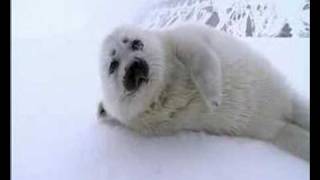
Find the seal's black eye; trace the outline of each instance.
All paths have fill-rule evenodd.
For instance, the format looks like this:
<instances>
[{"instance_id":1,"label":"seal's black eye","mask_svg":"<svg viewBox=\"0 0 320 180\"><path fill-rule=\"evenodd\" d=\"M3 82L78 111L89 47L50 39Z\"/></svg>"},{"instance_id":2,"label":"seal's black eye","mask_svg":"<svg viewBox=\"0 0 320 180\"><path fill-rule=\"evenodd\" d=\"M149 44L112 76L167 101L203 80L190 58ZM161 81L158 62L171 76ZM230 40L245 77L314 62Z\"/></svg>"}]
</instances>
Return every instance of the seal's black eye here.
<instances>
[{"instance_id":1,"label":"seal's black eye","mask_svg":"<svg viewBox=\"0 0 320 180\"><path fill-rule=\"evenodd\" d=\"M115 56L116 52L116 51L117 50L113 49L110 54L112 55L110 56Z\"/></svg>"},{"instance_id":2,"label":"seal's black eye","mask_svg":"<svg viewBox=\"0 0 320 180\"><path fill-rule=\"evenodd\" d=\"M126 43L130 40L128 38L124 38L122 41L124 43Z\"/></svg>"},{"instance_id":3,"label":"seal's black eye","mask_svg":"<svg viewBox=\"0 0 320 180\"><path fill-rule=\"evenodd\" d=\"M113 72L118 68L119 64L119 61L115 60L114 60L110 63L109 70L109 74L115 73Z\"/></svg>"},{"instance_id":4,"label":"seal's black eye","mask_svg":"<svg viewBox=\"0 0 320 180\"><path fill-rule=\"evenodd\" d=\"M136 51L137 50L143 50L144 45L141 40L136 39L132 41L131 46L132 50Z\"/></svg>"}]
</instances>

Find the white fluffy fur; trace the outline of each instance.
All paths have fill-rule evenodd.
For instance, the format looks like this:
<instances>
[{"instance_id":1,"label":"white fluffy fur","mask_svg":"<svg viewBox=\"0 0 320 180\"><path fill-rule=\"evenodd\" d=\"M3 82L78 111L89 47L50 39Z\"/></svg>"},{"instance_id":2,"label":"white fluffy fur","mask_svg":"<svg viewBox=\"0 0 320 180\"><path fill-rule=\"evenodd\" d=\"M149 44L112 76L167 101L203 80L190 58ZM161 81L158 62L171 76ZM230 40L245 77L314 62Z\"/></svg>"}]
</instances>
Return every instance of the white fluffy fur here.
<instances>
[{"instance_id":1,"label":"white fluffy fur","mask_svg":"<svg viewBox=\"0 0 320 180\"><path fill-rule=\"evenodd\" d=\"M272 142L289 151L305 159L309 160L309 108L308 103L302 101L287 85L284 79L264 58L236 39L206 26L194 25L184 25L163 31L150 31L131 26L120 27L108 36L104 42L101 60L101 73L103 92L103 105L109 116L115 118L128 127L143 134L167 135L183 130L205 131L209 133L244 136L256 138ZM133 56L141 56L147 61L150 67L150 81L133 94L126 92L122 84L122 79L124 75L126 66L131 60ZM115 48L117 55L122 61L117 73L113 75L108 74L108 68L111 57L110 53ZM133 52L122 42L122 38L141 39L144 44L143 51Z\"/></svg>"}]
</instances>

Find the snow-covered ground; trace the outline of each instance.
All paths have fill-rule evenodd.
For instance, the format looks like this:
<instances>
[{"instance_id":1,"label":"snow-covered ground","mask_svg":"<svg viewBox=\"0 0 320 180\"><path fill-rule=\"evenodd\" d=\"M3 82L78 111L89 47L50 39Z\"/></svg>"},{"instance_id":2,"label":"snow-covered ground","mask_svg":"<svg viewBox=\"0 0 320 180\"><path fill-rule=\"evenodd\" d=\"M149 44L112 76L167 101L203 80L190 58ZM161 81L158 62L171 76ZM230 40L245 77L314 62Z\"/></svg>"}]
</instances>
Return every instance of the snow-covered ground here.
<instances>
[{"instance_id":1,"label":"snow-covered ground","mask_svg":"<svg viewBox=\"0 0 320 180\"><path fill-rule=\"evenodd\" d=\"M62 39L57 38L29 39L17 38L12 41L12 180L66 180L133 179L198 179L277 180L304 180L309 179L309 164L265 143L247 139L210 136L199 133L185 133L170 137L149 138L141 137L118 127L110 127L98 122L96 118L96 107L101 94L97 69L97 63L99 47L99 42L82 39ZM309 98L309 39L280 39L246 39L252 46L271 59L273 63L286 75L294 87L301 93Z\"/></svg>"}]
</instances>

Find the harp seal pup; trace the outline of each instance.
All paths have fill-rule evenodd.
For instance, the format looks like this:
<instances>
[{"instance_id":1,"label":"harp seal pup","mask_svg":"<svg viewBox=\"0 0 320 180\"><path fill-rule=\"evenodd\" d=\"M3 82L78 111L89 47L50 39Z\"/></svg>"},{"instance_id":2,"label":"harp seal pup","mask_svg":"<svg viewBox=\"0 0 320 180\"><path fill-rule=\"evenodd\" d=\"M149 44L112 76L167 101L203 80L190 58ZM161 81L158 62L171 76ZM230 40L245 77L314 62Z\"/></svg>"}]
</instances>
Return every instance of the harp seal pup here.
<instances>
[{"instance_id":1,"label":"harp seal pup","mask_svg":"<svg viewBox=\"0 0 320 180\"><path fill-rule=\"evenodd\" d=\"M186 130L197 131L204 131L212 134L223 135L243 136L268 141L306 160L310 159L309 116L309 100L304 99L288 86L284 78L264 57L251 49L244 43L233 37L204 25L186 24L163 30L147 30L131 25L125 25L117 28L104 39L103 43L100 64L100 77L102 81L102 100L98 108L98 116L104 120L118 124L145 135L171 135L177 132Z\"/></svg>"}]
</instances>

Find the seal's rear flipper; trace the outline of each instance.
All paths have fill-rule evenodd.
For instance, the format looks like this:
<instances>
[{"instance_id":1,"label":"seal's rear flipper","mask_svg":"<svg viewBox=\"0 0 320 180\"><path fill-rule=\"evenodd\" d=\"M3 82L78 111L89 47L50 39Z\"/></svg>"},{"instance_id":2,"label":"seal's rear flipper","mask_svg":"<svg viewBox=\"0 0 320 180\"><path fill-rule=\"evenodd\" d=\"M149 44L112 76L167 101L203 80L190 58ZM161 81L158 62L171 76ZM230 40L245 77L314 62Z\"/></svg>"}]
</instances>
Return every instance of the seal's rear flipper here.
<instances>
[{"instance_id":1,"label":"seal's rear flipper","mask_svg":"<svg viewBox=\"0 0 320 180\"><path fill-rule=\"evenodd\" d=\"M282 149L290 152L295 155L300 157L308 161L310 161L310 133L303 128L295 124L289 123L279 132L279 133L273 141L273 143Z\"/></svg>"}]
</instances>

